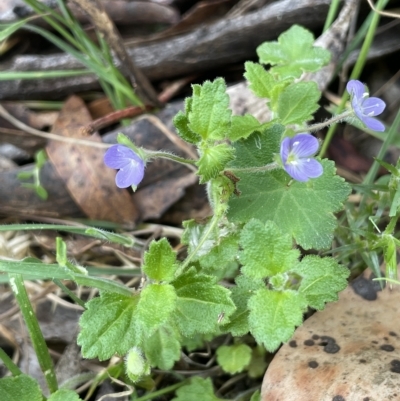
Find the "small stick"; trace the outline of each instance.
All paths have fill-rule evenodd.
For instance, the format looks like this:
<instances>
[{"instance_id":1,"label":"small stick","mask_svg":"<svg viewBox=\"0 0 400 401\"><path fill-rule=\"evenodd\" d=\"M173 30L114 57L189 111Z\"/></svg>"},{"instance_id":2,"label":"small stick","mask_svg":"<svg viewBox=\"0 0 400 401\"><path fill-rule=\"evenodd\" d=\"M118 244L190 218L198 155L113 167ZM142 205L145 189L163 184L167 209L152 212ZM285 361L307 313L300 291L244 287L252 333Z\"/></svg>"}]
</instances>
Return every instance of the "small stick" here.
<instances>
[{"instance_id":1,"label":"small stick","mask_svg":"<svg viewBox=\"0 0 400 401\"><path fill-rule=\"evenodd\" d=\"M144 108L139 106L131 106L124 109L115 111L105 116L93 121L81 129L82 133L87 135L93 132L117 122L124 118L130 118L138 116L145 111L153 111L155 108L147 104ZM193 80L196 76L189 76L182 79L175 81L162 92L158 95L158 101L163 104L167 102L183 87Z\"/></svg>"}]
</instances>

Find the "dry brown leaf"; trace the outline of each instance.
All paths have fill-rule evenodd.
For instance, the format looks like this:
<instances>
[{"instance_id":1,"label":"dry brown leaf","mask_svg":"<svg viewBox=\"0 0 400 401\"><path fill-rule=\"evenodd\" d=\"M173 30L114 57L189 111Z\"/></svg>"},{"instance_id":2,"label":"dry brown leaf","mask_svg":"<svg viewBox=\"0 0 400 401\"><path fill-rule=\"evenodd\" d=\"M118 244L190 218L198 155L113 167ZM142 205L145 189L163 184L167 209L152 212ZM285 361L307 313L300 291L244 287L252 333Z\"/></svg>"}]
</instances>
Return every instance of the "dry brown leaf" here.
<instances>
[{"instance_id":1,"label":"dry brown leaf","mask_svg":"<svg viewBox=\"0 0 400 401\"><path fill-rule=\"evenodd\" d=\"M269 366L263 381L261 397L263 401L386 401L400 399L400 286L394 286L392 291L387 287L381 290L379 282L372 281L373 276L368 270L339 295L339 302L328 304L325 310L316 313L297 329L291 341L281 348Z\"/></svg>"},{"instance_id":2,"label":"dry brown leaf","mask_svg":"<svg viewBox=\"0 0 400 401\"><path fill-rule=\"evenodd\" d=\"M129 194L125 189L118 189L114 183L115 171L106 167L103 162L104 150L98 148L55 141L50 141L46 149L49 157L57 172L63 180L71 196L88 217L95 220L103 220L132 225L138 216L137 211ZM83 138L80 134L80 128L88 124L92 120L83 101L78 96L72 96L66 102L53 128L54 133L65 137L87 139L88 137ZM93 134L90 139L97 142L101 142L100 136Z\"/></svg>"}]
</instances>

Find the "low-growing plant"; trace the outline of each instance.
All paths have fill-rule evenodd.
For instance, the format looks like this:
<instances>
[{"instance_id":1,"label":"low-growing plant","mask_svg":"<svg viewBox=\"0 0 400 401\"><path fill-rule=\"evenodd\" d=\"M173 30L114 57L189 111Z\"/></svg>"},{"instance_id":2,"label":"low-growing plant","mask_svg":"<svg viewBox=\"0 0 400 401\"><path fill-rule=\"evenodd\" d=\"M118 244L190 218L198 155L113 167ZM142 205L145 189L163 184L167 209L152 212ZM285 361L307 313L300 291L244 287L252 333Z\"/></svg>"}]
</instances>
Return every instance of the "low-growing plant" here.
<instances>
[{"instance_id":1,"label":"low-growing plant","mask_svg":"<svg viewBox=\"0 0 400 401\"><path fill-rule=\"evenodd\" d=\"M119 188L137 187L144 176L146 164L159 156L196 167L200 183L206 185L212 216L200 223L194 220L185 221L181 241L188 251L185 257L178 256L166 238L152 241L144 255L140 286L132 288L108 279L90 276L85 268L68 261L65 244L59 239L57 243L57 264L47 265L30 259L23 261L0 261L0 270L9 273L10 283L27 323L33 319L23 284L23 276L29 271L30 278L68 279L80 284L100 289L100 295L86 303L80 322L78 341L84 357L108 360L117 354L124 361L126 380L140 384L153 368L170 370L181 357L182 348L194 349L206 341L222 335L231 335L234 341L217 349L217 360L224 371L232 374L250 368L253 358L262 358L264 348L271 352L290 339L308 307L321 311L327 302L337 301L339 292L346 287L350 271L341 261L347 262L351 252L370 249L385 258L388 278L395 279L397 239L394 232L399 212L399 187L400 165L394 166L379 162L391 172L391 179L374 186L373 181L355 188L365 200L374 191L380 195L369 199L368 209L365 201L358 210L348 209L340 218L341 224L336 236L339 247L330 250L338 222L335 213L340 212L352 188L343 178L337 175L333 161L318 157L320 141L311 133L339 121L355 122L360 126L382 132L386 127L375 118L386 108L382 100L368 96L368 90L360 81L352 80L346 85L350 101L342 113L318 124L309 124L318 108L321 94L316 82L303 80L305 73L318 71L330 61L328 50L313 46L313 34L299 26L293 26L275 41L262 44L256 49L261 63L249 62L245 64L245 77L254 95L265 99L271 114L268 121L261 123L252 115L232 115L224 79L193 85L193 95L185 100L185 110L176 115L174 123L180 137L197 148L199 158L191 161L163 151L156 152L137 147L125 135L119 134L118 143L107 150L104 160L107 166L118 170L115 183ZM3 352L0 356L16 377L0 379L0 399L19 400L41 400L43 396L36 381L20 373ZM51 392L50 401L80 399L74 391L58 388L50 358L36 321L27 325ZM213 393L211 381L197 377L177 391L175 400L219 400ZM130 238L89 228L81 233L132 247ZM391 210L388 214L381 213L370 220L379 204ZM252 348L242 339L250 333L258 345ZM386 138L389 144L398 124L399 116ZM378 272L377 266L366 255L366 260ZM322 255L324 251L333 252L335 257ZM386 229L378 231L386 223Z\"/></svg>"}]
</instances>

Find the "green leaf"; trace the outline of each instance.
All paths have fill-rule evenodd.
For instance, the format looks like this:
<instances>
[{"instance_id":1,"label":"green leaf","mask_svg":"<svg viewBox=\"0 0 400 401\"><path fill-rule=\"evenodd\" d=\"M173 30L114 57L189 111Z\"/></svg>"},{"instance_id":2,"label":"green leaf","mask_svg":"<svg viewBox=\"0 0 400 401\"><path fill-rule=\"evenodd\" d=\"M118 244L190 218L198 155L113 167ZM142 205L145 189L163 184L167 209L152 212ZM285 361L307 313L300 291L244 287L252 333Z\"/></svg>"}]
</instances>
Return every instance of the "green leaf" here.
<instances>
[{"instance_id":1,"label":"green leaf","mask_svg":"<svg viewBox=\"0 0 400 401\"><path fill-rule=\"evenodd\" d=\"M298 250L293 248L291 235L287 234L284 235L272 221L268 221L264 223L259 220L251 219L244 227L241 233L240 242L243 250L240 254L240 260L243 266L241 270L244 275L255 278L263 278L275 275L290 270L297 262L300 255Z\"/></svg>"},{"instance_id":2,"label":"green leaf","mask_svg":"<svg viewBox=\"0 0 400 401\"><path fill-rule=\"evenodd\" d=\"M250 62L245 62L245 69L246 71L244 75L248 82L249 82L249 86L256 96L269 99L271 98L271 93L273 88L277 83L273 76L270 72L266 71L264 67L258 63Z\"/></svg>"},{"instance_id":3,"label":"green leaf","mask_svg":"<svg viewBox=\"0 0 400 401\"><path fill-rule=\"evenodd\" d=\"M248 367L247 368L248 376L252 378L258 378L263 376L264 375L267 368L268 364L265 357L266 353L265 348L262 346L258 345L252 349L252 355L250 363Z\"/></svg>"},{"instance_id":4,"label":"green leaf","mask_svg":"<svg viewBox=\"0 0 400 401\"><path fill-rule=\"evenodd\" d=\"M254 116L247 114L243 116L232 116L232 120L231 127L228 137L232 142L242 139L246 138L251 135L254 131L258 130L262 126L258 120Z\"/></svg>"},{"instance_id":5,"label":"green leaf","mask_svg":"<svg viewBox=\"0 0 400 401\"><path fill-rule=\"evenodd\" d=\"M215 337L214 333L209 333L207 334L196 334L192 336L188 337L183 336L181 342L182 348L186 348L187 351L190 352L197 350L204 347L206 342L208 342L214 339Z\"/></svg>"},{"instance_id":6,"label":"green leaf","mask_svg":"<svg viewBox=\"0 0 400 401\"><path fill-rule=\"evenodd\" d=\"M59 389L48 398L48 401L80 401L82 400L76 392L71 390L65 389Z\"/></svg>"},{"instance_id":7,"label":"green leaf","mask_svg":"<svg viewBox=\"0 0 400 401\"><path fill-rule=\"evenodd\" d=\"M260 390L258 390L254 392L250 399L250 401L261 401L261 395Z\"/></svg>"},{"instance_id":8,"label":"green leaf","mask_svg":"<svg viewBox=\"0 0 400 401\"><path fill-rule=\"evenodd\" d=\"M305 248L325 249L329 247L333 238L333 232L337 224L333 213L340 210L344 201L350 193L350 187L342 178L335 175L334 163L325 159L321 161L324 169L323 175L316 179L312 179L307 182L298 182L292 181L289 175L283 170L274 170L256 174L252 173L235 171L236 175L241 179L237 185L241 193L240 197L232 196L229 203L228 217L230 221L245 223L251 219L256 218L264 222L270 220L276 223L282 232L292 235L298 244ZM272 162L275 154L279 152L280 141L282 129L277 125L268 130L256 140L252 137L235 143L237 159L228 166L241 168L245 167L262 166Z\"/></svg>"},{"instance_id":9,"label":"green leaf","mask_svg":"<svg viewBox=\"0 0 400 401\"><path fill-rule=\"evenodd\" d=\"M289 78L299 78L303 72L313 72L318 70L329 62L330 58L330 52L322 48L313 46L314 40L313 34L309 31L297 25L293 25L290 29L280 35L277 42L268 42L264 43L257 48L257 53L262 64L270 64L276 67L271 68L271 73L278 76L282 79Z\"/></svg>"},{"instance_id":10,"label":"green leaf","mask_svg":"<svg viewBox=\"0 0 400 401\"><path fill-rule=\"evenodd\" d=\"M205 183L211 179L217 177L219 174L226 166L229 161L233 160L234 156L234 148L226 143L221 143L221 144L199 148L200 157L196 164L199 168L198 170L198 174L200 177L200 184Z\"/></svg>"},{"instance_id":11,"label":"green leaf","mask_svg":"<svg viewBox=\"0 0 400 401\"><path fill-rule=\"evenodd\" d=\"M220 271L224 271L226 266L231 262L235 260L237 256L238 252L239 240L239 235L233 234L226 237L219 237L219 243L214 246L209 253L200 258L199 262L205 273L209 274L218 275L218 277L222 279L219 274Z\"/></svg>"},{"instance_id":12,"label":"green leaf","mask_svg":"<svg viewBox=\"0 0 400 401\"><path fill-rule=\"evenodd\" d=\"M172 249L167 239L164 238L158 241L152 241L147 252L144 254L144 263L142 269L145 274L152 280L170 282L174 277L176 266L176 253Z\"/></svg>"},{"instance_id":13,"label":"green leaf","mask_svg":"<svg viewBox=\"0 0 400 401\"><path fill-rule=\"evenodd\" d=\"M26 180L32 178L32 177L34 174L34 172L32 171L24 171L22 172L21 172L17 174L17 178L20 180Z\"/></svg>"},{"instance_id":14,"label":"green leaf","mask_svg":"<svg viewBox=\"0 0 400 401\"><path fill-rule=\"evenodd\" d=\"M240 275L235 279L236 285L231 289L232 297L237 310L230 316L230 321L222 327L223 332L228 332L235 336L239 337L244 335L249 332L248 316L249 314L248 305L248 301L250 298L256 291L266 287L262 279L254 279L241 275Z\"/></svg>"},{"instance_id":15,"label":"green leaf","mask_svg":"<svg viewBox=\"0 0 400 401\"><path fill-rule=\"evenodd\" d=\"M40 185L39 185L35 187L35 191L39 198L43 200L46 200L48 197L48 193L44 187Z\"/></svg>"},{"instance_id":16,"label":"green leaf","mask_svg":"<svg viewBox=\"0 0 400 401\"><path fill-rule=\"evenodd\" d=\"M45 164L48 159L46 152L44 149L40 149L35 155L35 164L38 169L41 169Z\"/></svg>"},{"instance_id":17,"label":"green leaf","mask_svg":"<svg viewBox=\"0 0 400 401\"><path fill-rule=\"evenodd\" d=\"M181 238L182 244L188 245L188 254L191 254L198 245L203 235L204 231L209 229L211 222L209 219L206 223L198 223L192 219L183 222L184 231ZM193 257L192 261L196 261L201 257L207 254L212 250L216 243L219 237L219 230L214 230L216 231L211 233L211 234L197 251L195 257Z\"/></svg>"},{"instance_id":18,"label":"green leaf","mask_svg":"<svg viewBox=\"0 0 400 401\"><path fill-rule=\"evenodd\" d=\"M189 337L197 333L211 333L217 331L221 315L226 319L234 312L235 308L234 304L230 297L230 291L227 289L215 283L215 277L197 273L196 269L192 267L186 272L176 279L172 284L175 287L177 295L177 307L174 316L177 326L182 334Z\"/></svg>"},{"instance_id":19,"label":"green leaf","mask_svg":"<svg viewBox=\"0 0 400 401\"><path fill-rule=\"evenodd\" d=\"M113 293L101 292L99 297L93 299L86 304L87 310L83 312L79 323L81 327L77 342L82 348L82 355L86 358L98 358L102 360L108 359L116 353L120 355L126 354L128 350L139 342L140 336L140 329L135 318L137 305L139 301L139 295L125 296Z\"/></svg>"},{"instance_id":20,"label":"green leaf","mask_svg":"<svg viewBox=\"0 0 400 401\"><path fill-rule=\"evenodd\" d=\"M176 392L176 397L171 400L174 401L224 401L216 396L214 394L212 383L210 378L204 379L200 377L192 377L189 384L183 386L179 388Z\"/></svg>"},{"instance_id":21,"label":"green leaf","mask_svg":"<svg viewBox=\"0 0 400 401\"><path fill-rule=\"evenodd\" d=\"M180 336L175 326L170 324L165 324L157 329L150 337L145 338L144 347L145 354L151 365L160 369L169 370L173 367L175 362L179 360L181 355L181 345L179 340Z\"/></svg>"},{"instance_id":22,"label":"green leaf","mask_svg":"<svg viewBox=\"0 0 400 401\"><path fill-rule=\"evenodd\" d=\"M308 255L303 258L301 262L292 271L303 277L298 291L305 296L308 305L315 309L322 310L327 302L337 301L338 297L338 293L347 287L347 279L350 273L350 270L339 264L332 258L327 257L323 258L313 255Z\"/></svg>"},{"instance_id":23,"label":"green leaf","mask_svg":"<svg viewBox=\"0 0 400 401\"><path fill-rule=\"evenodd\" d=\"M30 17L23 20L18 21L11 24L7 24L0 32L0 42L4 41L6 39L21 28L27 23L31 20L35 18L34 17Z\"/></svg>"},{"instance_id":24,"label":"green leaf","mask_svg":"<svg viewBox=\"0 0 400 401\"><path fill-rule=\"evenodd\" d=\"M167 321L175 308L176 300L176 295L174 287L169 284L149 284L141 291L140 298L137 308L137 312L136 316L137 320L136 324L139 325L142 331L145 336L151 335L155 330Z\"/></svg>"},{"instance_id":25,"label":"green leaf","mask_svg":"<svg viewBox=\"0 0 400 401\"><path fill-rule=\"evenodd\" d=\"M303 124L313 118L313 114L319 107L318 102L320 98L321 94L316 83L314 82L297 82L299 83L294 83L288 86L283 90L278 99L277 112L278 117L283 125L294 124Z\"/></svg>"},{"instance_id":26,"label":"green leaf","mask_svg":"<svg viewBox=\"0 0 400 401\"><path fill-rule=\"evenodd\" d=\"M141 350L137 347L134 347L129 350L125 360L126 372L131 381L135 383L143 377L150 374L150 366L149 362L145 359Z\"/></svg>"},{"instance_id":27,"label":"green leaf","mask_svg":"<svg viewBox=\"0 0 400 401\"><path fill-rule=\"evenodd\" d=\"M201 137L197 134L192 131L189 127L189 121L187 115L185 114L181 111L179 111L173 120L173 123L180 137L186 141L193 144L197 144L201 139Z\"/></svg>"},{"instance_id":28,"label":"green leaf","mask_svg":"<svg viewBox=\"0 0 400 401\"><path fill-rule=\"evenodd\" d=\"M296 326L301 325L303 318L303 313L307 306L306 298L300 293L290 290L279 292L262 289L249 299L248 306L250 310L249 319L250 330L258 344L263 344L268 351L272 352L276 350L282 342L288 341L293 334Z\"/></svg>"},{"instance_id":29,"label":"green leaf","mask_svg":"<svg viewBox=\"0 0 400 401\"><path fill-rule=\"evenodd\" d=\"M189 129L199 135L204 139L220 140L224 139L229 129L231 114L229 107L229 98L226 92L226 86L225 82L221 77L212 82L207 81L202 85L193 85L193 94L192 98L191 109L188 114L189 125Z\"/></svg>"},{"instance_id":30,"label":"green leaf","mask_svg":"<svg viewBox=\"0 0 400 401\"><path fill-rule=\"evenodd\" d=\"M218 363L224 371L228 373L233 374L241 372L249 365L251 358L252 353L252 349L248 345L244 344L237 344L230 346L225 345L219 347L216 352L217 360Z\"/></svg>"},{"instance_id":31,"label":"green leaf","mask_svg":"<svg viewBox=\"0 0 400 401\"><path fill-rule=\"evenodd\" d=\"M4 377L0 379L0 400L9 401L42 401L42 395L39 384L34 379L27 375L23 374L15 377Z\"/></svg>"}]
</instances>

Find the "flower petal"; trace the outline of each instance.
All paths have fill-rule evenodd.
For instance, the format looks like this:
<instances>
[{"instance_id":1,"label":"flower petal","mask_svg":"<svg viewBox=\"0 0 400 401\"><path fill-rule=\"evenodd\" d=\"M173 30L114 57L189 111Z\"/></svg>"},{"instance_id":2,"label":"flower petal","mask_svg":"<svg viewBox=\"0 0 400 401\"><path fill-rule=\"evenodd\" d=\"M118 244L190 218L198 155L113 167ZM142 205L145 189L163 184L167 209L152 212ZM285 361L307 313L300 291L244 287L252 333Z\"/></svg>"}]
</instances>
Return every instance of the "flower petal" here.
<instances>
[{"instance_id":1,"label":"flower petal","mask_svg":"<svg viewBox=\"0 0 400 401\"><path fill-rule=\"evenodd\" d=\"M297 181L304 182L309 180L309 178L316 178L322 175L323 171L323 168L320 162L312 158L304 159L304 158L299 160L295 163L290 163L285 165L285 169L290 176Z\"/></svg>"},{"instance_id":2,"label":"flower petal","mask_svg":"<svg viewBox=\"0 0 400 401\"><path fill-rule=\"evenodd\" d=\"M316 153L319 147L319 143L317 139L311 135L305 133L301 133L291 138L291 153L297 157L295 158L299 158L310 157Z\"/></svg>"},{"instance_id":3,"label":"flower petal","mask_svg":"<svg viewBox=\"0 0 400 401\"><path fill-rule=\"evenodd\" d=\"M346 88L348 92L352 97L353 98L355 97L357 100L359 104L363 98L364 93L366 93L366 91L365 87L363 83L357 80L350 80L347 84Z\"/></svg>"},{"instance_id":4,"label":"flower petal","mask_svg":"<svg viewBox=\"0 0 400 401\"><path fill-rule=\"evenodd\" d=\"M281 161L282 159L283 164L285 164L289 155L290 151L290 148L291 138L287 137L285 138L284 138L281 144L280 151Z\"/></svg>"},{"instance_id":5,"label":"flower petal","mask_svg":"<svg viewBox=\"0 0 400 401\"><path fill-rule=\"evenodd\" d=\"M126 188L132 185L137 186L142 180L144 176L144 165L142 161L138 162L131 160L130 164L120 169L116 176L115 180L117 187L122 188Z\"/></svg>"},{"instance_id":6,"label":"flower petal","mask_svg":"<svg viewBox=\"0 0 400 401\"><path fill-rule=\"evenodd\" d=\"M308 176L310 178L316 178L322 175L323 171L323 168L320 162L312 158L304 160L303 159L302 167L305 172Z\"/></svg>"},{"instance_id":7,"label":"flower petal","mask_svg":"<svg viewBox=\"0 0 400 401\"><path fill-rule=\"evenodd\" d=\"M353 110L358 118L358 119L362 120L364 117L363 110L361 105L362 103L355 97L353 97L351 101L352 107Z\"/></svg>"},{"instance_id":8,"label":"flower petal","mask_svg":"<svg viewBox=\"0 0 400 401\"><path fill-rule=\"evenodd\" d=\"M285 164L284 167L286 171L291 177L297 181L303 182L308 181L309 177L308 176L300 167L300 166L297 161L296 165L293 163Z\"/></svg>"},{"instance_id":9,"label":"flower petal","mask_svg":"<svg viewBox=\"0 0 400 401\"><path fill-rule=\"evenodd\" d=\"M363 114L367 116L376 116L382 113L384 110L386 106L385 102L380 99L376 97L372 97L365 99L362 104Z\"/></svg>"},{"instance_id":10,"label":"flower petal","mask_svg":"<svg viewBox=\"0 0 400 401\"><path fill-rule=\"evenodd\" d=\"M107 166L111 168L118 169L122 168L131 162L132 159L138 162L143 162L137 154L131 149L123 145L112 145L106 152L104 156L104 162Z\"/></svg>"},{"instance_id":11,"label":"flower petal","mask_svg":"<svg viewBox=\"0 0 400 401\"><path fill-rule=\"evenodd\" d=\"M370 129L376 131L381 132L385 131L385 127L383 123L372 117L363 117L362 121L363 121L366 126Z\"/></svg>"}]
</instances>

